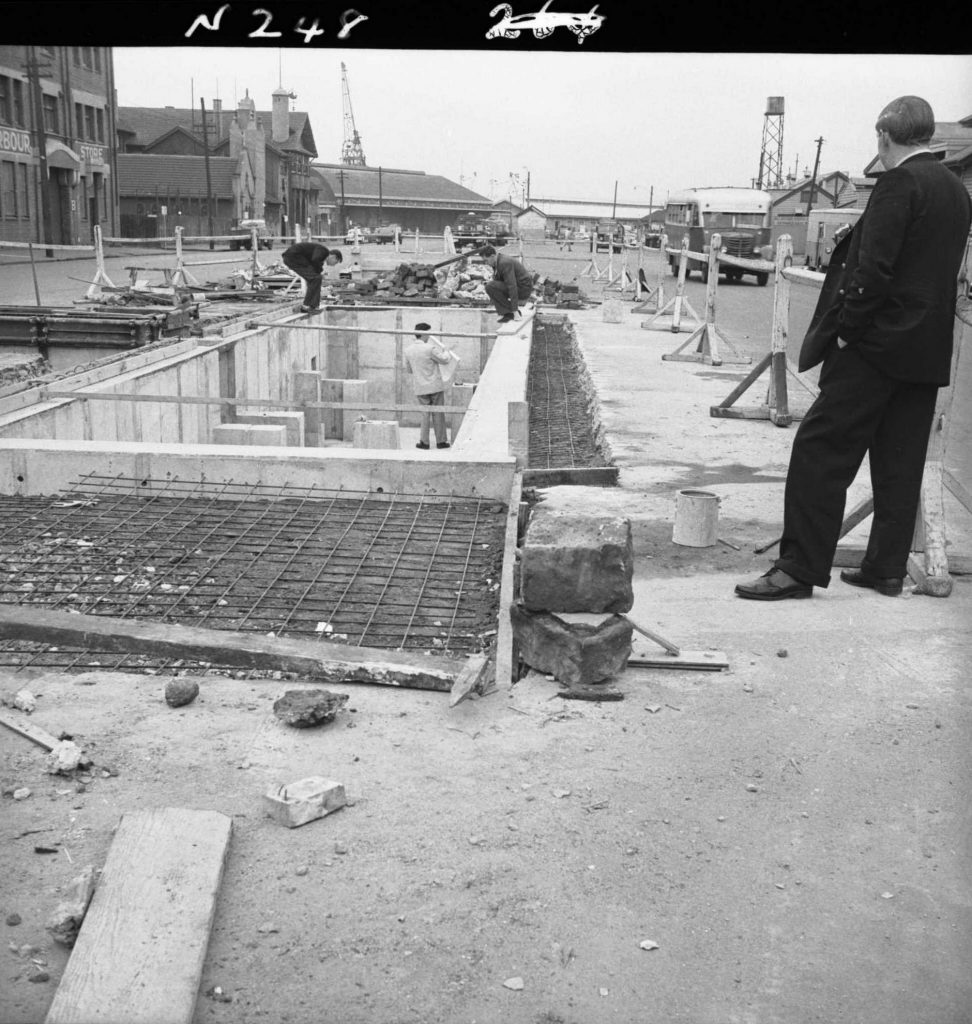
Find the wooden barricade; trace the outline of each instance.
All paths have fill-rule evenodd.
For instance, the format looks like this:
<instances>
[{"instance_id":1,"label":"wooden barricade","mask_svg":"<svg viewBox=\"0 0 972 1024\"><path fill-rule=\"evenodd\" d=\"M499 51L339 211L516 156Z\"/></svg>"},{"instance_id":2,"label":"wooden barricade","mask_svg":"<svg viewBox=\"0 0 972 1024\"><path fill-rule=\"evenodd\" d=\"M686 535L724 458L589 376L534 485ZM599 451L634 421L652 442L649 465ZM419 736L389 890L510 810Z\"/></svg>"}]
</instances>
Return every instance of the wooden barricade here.
<instances>
[{"instance_id":1,"label":"wooden barricade","mask_svg":"<svg viewBox=\"0 0 972 1024\"><path fill-rule=\"evenodd\" d=\"M683 238L679 254L679 267L675 294L671 300L661 308L648 320L642 321L641 325L642 329L651 329L656 322L671 310L672 318L670 328L673 333L678 333L681 327L681 315L683 305L694 319L695 323L691 330L700 325L702 321L684 295L684 290L688 257L688 239L687 235ZM661 250L663 254L669 250Z\"/></svg>"},{"instance_id":2,"label":"wooden barricade","mask_svg":"<svg viewBox=\"0 0 972 1024\"><path fill-rule=\"evenodd\" d=\"M787 390L787 376L791 376L814 397L817 392L816 388L804 381L786 355L790 301L790 279L792 259L792 240L790 235L782 235L778 240L776 253L773 316L770 351L722 402L710 408L710 415L719 418L769 419L778 426L787 427L796 416L790 412ZM761 406L747 408L734 408L735 402L768 370L770 371L767 397ZM825 275L810 271L798 271L802 279L812 276L805 282L819 288Z\"/></svg>"}]
</instances>

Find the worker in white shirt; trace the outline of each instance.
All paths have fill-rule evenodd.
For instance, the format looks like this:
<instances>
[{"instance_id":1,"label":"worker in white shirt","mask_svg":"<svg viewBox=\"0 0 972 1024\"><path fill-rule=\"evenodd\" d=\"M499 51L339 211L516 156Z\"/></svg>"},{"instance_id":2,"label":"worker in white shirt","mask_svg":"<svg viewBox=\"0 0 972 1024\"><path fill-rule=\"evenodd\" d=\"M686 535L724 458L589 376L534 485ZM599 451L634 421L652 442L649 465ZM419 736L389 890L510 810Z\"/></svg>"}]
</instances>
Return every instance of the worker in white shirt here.
<instances>
[{"instance_id":1,"label":"worker in white shirt","mask_svg":"<svg viewBox=\"0 0 972 1024\"><path fill-rule=\"evenodd\" d=\"M415 325L414 330L416 341L405 349L403 355L409 371L413 379L413 388L419 403L432 407L444 405L444 385L440 368L450 362L450 357L439 341L431 335L431 325L421 321ZM419 441L415 447L426 450L430 448L430 421L434 430L437 449L449 449L445 413L429 411L423 414Z\"/></svg>"}]
</instances>

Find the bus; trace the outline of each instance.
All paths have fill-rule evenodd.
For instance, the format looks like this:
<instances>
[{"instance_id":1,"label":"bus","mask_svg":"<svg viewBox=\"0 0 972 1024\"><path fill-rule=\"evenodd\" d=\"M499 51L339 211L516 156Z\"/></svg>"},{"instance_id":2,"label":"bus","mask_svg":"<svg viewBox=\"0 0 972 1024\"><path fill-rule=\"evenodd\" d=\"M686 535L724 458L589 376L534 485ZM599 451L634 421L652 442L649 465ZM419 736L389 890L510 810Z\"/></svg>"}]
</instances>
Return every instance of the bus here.
<instances>
[{"instance_id":1,"label":"bus","mask_svg":"<svg viewBox=\"0 0 972 1024\"><path fill-rule=\"evenodd\" d=\"M708 253L711 234L721 234L721 248L724 253L744 259L772 259L771 230L771 196L763 190L732 187L690 189L671 194L667 200L664 225L670 248L679 249L686 234L690 251ZM764 270L750 270L725 264L721 269L728 281L739 281L744 274L754 275L758 285L767 285L769 274ZM687 262L686 277L694 270L700 270L703 282L708 281L708 263L689 257ZM673 276L677 276L679 268L679 255L668 255Z\"/></svg>"}]
</instances>

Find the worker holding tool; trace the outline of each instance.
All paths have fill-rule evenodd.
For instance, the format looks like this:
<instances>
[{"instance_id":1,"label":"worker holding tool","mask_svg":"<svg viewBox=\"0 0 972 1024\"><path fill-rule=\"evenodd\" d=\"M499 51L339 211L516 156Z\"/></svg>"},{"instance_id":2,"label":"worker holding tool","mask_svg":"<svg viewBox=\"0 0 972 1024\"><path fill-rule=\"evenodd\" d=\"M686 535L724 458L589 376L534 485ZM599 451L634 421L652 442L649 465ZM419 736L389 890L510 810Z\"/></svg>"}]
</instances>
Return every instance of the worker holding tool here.
<instances>
[{"instance_id":1,"label":"worker holding tool","mask_svg":"<svg viewBox=\"0 0 972 1024\"><path fill-rule=\"evenodd\" d=\"M282 253L282 262L308 284L300 312L313 312L319 308L324 265L333 266L343 261L341 250L331 249L314 242L300 242L292 245Z\"/></svg>"},{"instance_id":2,"label":"worker holding tool","mask_svg":"<svg viewBox=\"0 0 972 1024\"><path fill-rule=\"evenodd\" d=\"M403 355L408 369L413 379L413 388L419 403L430 407L430 412L423 413L419 441L415 447L425 450L430 449L430 419L433 426L438 449L448 449L446 421L444 413L431 411L436 406L444 405L444 383L441 370L451 362L452 358L439 341L430 334L431 325L421 321L414 326L416 342L405 349Z\"/></svg>"},{"instance_id":3,"label":"worker holding tool","mask_svg":"<svg viewBox=\"0 0 972 1024\"><path fill-rule=\"evenodd\" d=\"M485 282L484 286L498 314L500 324L510 322L521 315L518 306L529 298L533 290L533 276L520 261L500 253L492 245L485 245L478 249L479 254L493 270L493 280Z\"/></svg>"},{"instance_id":4,"label":"worker holding tool","mask_svg":"<svg viewBox=\"0 0 972 1024\"><path fill-rule=\"evenodd\" d=\"M950 383L957 284L972 217L970 197L960 181L927 148L936 128L932 107L918 96L902 96L886 106L876 121L878 155L884 167L861 218L835 248L798 361L801 373L822 362L818 394L794 438L786 482L780 555L771 570L751 583L738 584L734 591L742 598L764 600L811 597L815 586L827 588L841 527L847 491L868 454L873 496L873 520L861 568L841 571L842 581L892 597L901 593L918 510L925 458L939 388Z\"/></svg>"}]
</instances>

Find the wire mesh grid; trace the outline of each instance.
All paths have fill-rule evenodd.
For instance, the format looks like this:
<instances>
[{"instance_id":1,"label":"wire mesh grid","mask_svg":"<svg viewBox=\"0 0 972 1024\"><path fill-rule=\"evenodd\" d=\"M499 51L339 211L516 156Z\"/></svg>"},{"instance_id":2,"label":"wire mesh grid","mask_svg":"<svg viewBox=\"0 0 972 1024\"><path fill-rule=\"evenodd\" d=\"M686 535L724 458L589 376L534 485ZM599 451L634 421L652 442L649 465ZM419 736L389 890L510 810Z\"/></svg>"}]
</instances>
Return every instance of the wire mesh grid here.
<instances>
[{"instance_id":1,"label":"wire mesh grid","mask_svg":"<svg viewBox=\"0 0 972 1024\"><path fill-rule=\"evenodd\" d=\"M507 506L494 500L469 497L369 493L269 485L137 479L88 473L66 494L54 497L0 496L0 527L5 535L0 561L0 603L41 606L53 610L158 621L373 647L461 654L490 649L496 630ZM7 641L0 646L0 666L147 667L159 662L139 656Z\"/></svg>"},{"instance_id":2,"label":"wire mesh grid","mask_svg":"<svg viewBox=\"0 0 972 1024\"><path fill-rule=\"evenodd\" d=\"M571 342L567 326L553 322L544 322L538 318L535 322L528 373L529 439L529 469L587 468L606 465L606 460L600 451L594 436L589 397L583 386L582 373L583 363Z\"/></svg>"}]
</instances>

